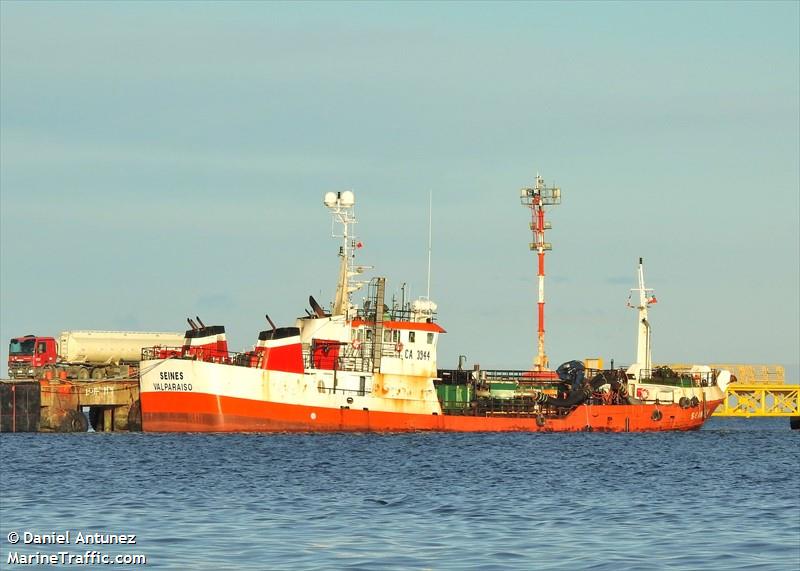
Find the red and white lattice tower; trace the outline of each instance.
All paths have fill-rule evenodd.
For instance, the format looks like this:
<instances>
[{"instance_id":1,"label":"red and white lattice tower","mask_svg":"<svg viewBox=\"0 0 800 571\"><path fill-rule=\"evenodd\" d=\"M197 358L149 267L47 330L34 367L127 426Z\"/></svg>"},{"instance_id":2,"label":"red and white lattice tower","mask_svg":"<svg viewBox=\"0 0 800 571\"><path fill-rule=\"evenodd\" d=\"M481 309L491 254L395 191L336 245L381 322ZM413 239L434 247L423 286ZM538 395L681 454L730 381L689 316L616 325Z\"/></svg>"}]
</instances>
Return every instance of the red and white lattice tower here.
<instances>
[{"instance_id":1,"label":"red and white lattice tower","mask_svg":"<svg viewBox=\"0 0 800 571\"><path fill-rule=\"evenodd\" d=\"M546 186L541 176L537 173L535 186L531 188L522 188L520 192L521 203L531 209L531 221L530 226L533 236L533 240L530 244L530 250L537 252L538 264L538 307L537 354L533 366L534 371L543 371L548 370L549 363L544 347L544 300L544 262L545 252L552 249L551 243L545 241L545 231L551 228L551 223L545 221L545 206L559 205L561 201L561 193L560 188Z\"/></svg>"}]
</instances>

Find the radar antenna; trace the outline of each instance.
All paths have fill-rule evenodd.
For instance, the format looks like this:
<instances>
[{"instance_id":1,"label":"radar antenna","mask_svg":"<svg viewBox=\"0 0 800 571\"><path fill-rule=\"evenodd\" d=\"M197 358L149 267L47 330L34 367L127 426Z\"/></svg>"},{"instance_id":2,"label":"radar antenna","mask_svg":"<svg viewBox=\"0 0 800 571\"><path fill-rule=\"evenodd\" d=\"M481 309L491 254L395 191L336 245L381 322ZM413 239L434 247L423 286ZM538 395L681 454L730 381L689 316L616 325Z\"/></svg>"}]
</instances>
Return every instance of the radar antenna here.
<instances>
[{"instance_id":1,"label":"radar antenna","mask_svg":"<svg viewBox=\"0 0 800 571\"><path fill-rule=\"evenodd\" d=\"M352 281L353 277L362 273L366 267L354 265L355 251L363 246L353 234L352 227L357 221L355 215L355 198L352 190L337 192L327 192L324 197L324 205L330 210L333 217L332 223L332 237L342 239L342 244L339 249L340 267L335 299L332 311L332 316L343 315L349 320L352 316L353 309L350 300L350 294L358 290L363 286L364 282ZM342 226L341 234L334 232L333 224L338 221Z\"/></svg>"}]
</instances>

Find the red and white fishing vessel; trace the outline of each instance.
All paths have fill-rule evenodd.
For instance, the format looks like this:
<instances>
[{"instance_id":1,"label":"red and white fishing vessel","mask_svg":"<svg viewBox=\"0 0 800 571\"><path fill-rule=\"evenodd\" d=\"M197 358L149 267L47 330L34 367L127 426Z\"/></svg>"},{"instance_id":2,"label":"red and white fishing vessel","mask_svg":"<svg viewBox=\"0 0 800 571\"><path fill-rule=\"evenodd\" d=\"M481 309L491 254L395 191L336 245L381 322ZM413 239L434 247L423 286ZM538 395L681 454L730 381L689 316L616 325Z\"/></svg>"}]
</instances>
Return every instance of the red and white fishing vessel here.
<instances>
[{"instance_id":1,"label":"red and white fishing vessel","mask_svg":"<svg viewBox=\"0 0 800 571\"><path fill-rule=\"evenodd\" d=\"M637 363L625 371L591 371L578 362L565 363L556 374L541 371L437 370L437 345L444 330L435 320L436 304L426 298L387 305L385 278L357 281L364 268L355 264L355 253L360 244L352 233L355 200L352 191L325 194L324 202L342 227L339 272L335 300L328 312L310 297L311 312L289 327L276 327L267 315L271 327L261 332L251 352L229 353L224 328L190 320L183 346L145 348L140 370L140 396L143 430L153 432L224 431L632 431L687 430L699 428L722 400L729 373L699 367L685 373L651 369L647 309L652 300L644 286L641 262L639 269L639 349ZM351 302L352 293L367 285L366 296L358 307Z\"/></svg>"}]
</instances>

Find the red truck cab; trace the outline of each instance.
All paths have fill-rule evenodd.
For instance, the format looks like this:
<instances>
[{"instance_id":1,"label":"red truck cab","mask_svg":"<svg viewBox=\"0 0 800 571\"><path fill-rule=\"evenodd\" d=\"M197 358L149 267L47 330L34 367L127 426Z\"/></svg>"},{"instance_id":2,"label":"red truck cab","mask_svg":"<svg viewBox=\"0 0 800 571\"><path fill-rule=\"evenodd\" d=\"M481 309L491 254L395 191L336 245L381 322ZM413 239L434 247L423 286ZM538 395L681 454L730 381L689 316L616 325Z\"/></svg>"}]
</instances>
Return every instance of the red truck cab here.
<instances>
[{"instance_id":1,"label":"red truck cab","mask_svg":"<svg viewBox=\"0 0 800 571\"><path fill-rule=\"evenodd\" d=\"M57 350L55 338L49 337L37 337L33 335L28 335L11 339L9 347L8 367L10 378L35 378L38 370L47 365L55 364L57 359Z\"/></svg>"}]
</instances>

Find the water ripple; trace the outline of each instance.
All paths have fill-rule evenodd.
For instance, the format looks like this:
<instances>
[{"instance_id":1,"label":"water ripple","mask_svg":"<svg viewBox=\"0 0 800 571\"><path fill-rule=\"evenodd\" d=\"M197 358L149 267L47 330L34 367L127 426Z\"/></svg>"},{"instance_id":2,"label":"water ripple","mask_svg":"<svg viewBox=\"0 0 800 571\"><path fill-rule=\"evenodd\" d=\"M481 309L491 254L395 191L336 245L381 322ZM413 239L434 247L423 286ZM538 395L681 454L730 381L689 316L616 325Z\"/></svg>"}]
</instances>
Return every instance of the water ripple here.
<instances>
[{"instance_id":1,"label":"water ripple","mask_svg":"<svg viewBox=\"0 0 800 571\"><path fill-rule=\"evenodd\" d=\"M785 419L755 420L713 419L702 431L685 434L334 434L169 435L163 434L1 435L0 440L0 547L9 531L93 531L137 534L137 550L110 546L113 553L146 553L149 569L425 570L632 569L800 569L800 461L797 432L789 431ZM19 549L31 554L34 545Z\"/></svg>"}]
</instances>

